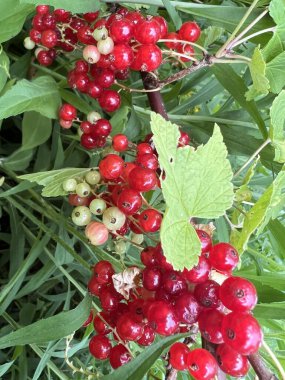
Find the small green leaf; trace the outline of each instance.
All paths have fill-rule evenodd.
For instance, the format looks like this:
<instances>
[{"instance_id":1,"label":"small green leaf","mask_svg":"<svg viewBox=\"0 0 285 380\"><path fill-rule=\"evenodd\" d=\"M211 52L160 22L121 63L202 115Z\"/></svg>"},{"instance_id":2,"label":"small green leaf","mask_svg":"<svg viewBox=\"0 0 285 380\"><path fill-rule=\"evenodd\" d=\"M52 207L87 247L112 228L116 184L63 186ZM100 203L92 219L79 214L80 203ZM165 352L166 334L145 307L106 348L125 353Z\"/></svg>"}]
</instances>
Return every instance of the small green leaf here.
<instances>
[{"instance_id":1,"label":"small green leaf","mask_svg":"<svg viewBox=\"0 0 285 380\"><path fill-rule=\"evenodd\" d=\"M272 17L276 24L278 24L284 22L285 16L285 0L272 0L270 1L269 10L270 16Z\"/></svg>"},{"instance_id":2,"label":"small green leaf","mask_svg":"<svg viewBox=\"0 0 285 380\"><path fill-rule=\"evenodd\" d=\"M268 79L270 83L270 88L273 93L277 93L278 94L282 89L285 84L284 68L285 64L285 51L283 51L283 52L270 61L267 65L266 70L266 76Z\"/></svg>"},{"instance_id":3,"label":"small green leaf","mask_svg":"<svg viewBox=\"0 0 285 380\"><path fill-rule=\"evenodd\" d=\"M65 180L71 178L83 177L91 169L87 168L66 168L57 170L41 172L19 176L18 178L32 182L35 182L39 184L44 186L42 193L43 196L48 197L52 197L65 195L69 194L63 190L62 185Z\"/></svg>"},{"instance_id":4,"label":"small green leaf","mask_svg":"<svg viewBox=\"0 0 285 380\"><path fill-rule=\"evenodd\" d=\"M36 112L31 111L24 114L22 126L22 145L21 150L27 150L32 149L42 144L48 140L51 134L52 130L52 124L50 119Z\"/></svg>"},{"instance_id":5,"label":"small green leaf","mask_svg":"<svg viewBox=\"0 0 285 380\"><path fill-rule=\"evenodd\" d=\"M7 335L0 338L0 348L2 349L19 345L32 344L34 343L39 344L63 338L72 333L82 326L82 325L89 316L91 305L91 299L88 294L75 309L66 312L62 312L54 316L40 320L28 326L19 329Z\"/></svg>"},{"instance_id":6,"label":"small green leaf","mask_svg":"<svg viewBox=\"0 0 285 380\"><path fill-rule=\"evenodd\" d=\"M274 160L278 162L285 162L285 137L284 133L285 119L285 90L283 90L274 100L270 109L271 124L269 130L269 134L273 145L275 149L275 156Z\"/></svg>"},{"instance_id":7,"label":"small green leaf","mask_svg":"<svg viewBox=\"0 0 285 380\"><path fill-rule=\"evenodd\" d=\"M253 83L249 90L246 94L246 98L248 101L253 99L255 97L262 94L266 95L268 92L270 85L269 87L269 82L265 75L266 68L266 64L263 58L261 51L258 46L256 47L253 54L252 59L249 65L250 72L252 77Z\"/></svg>"},{"instance_id":8,"label":"small green leaf","mask_svg":"<svg viewBox=\"0 0 285 380\"><path fill-rule=\"evenodd\" d=\"M157 150L160 166L165 173L161 180L162 190L168 209L161 230L162 245L166 256L175 269L191 268L197 262L197 258L200 252L200 244L194 229L189 223L192 217L205 218L215 218L224 214L227 209L231 207L233 200L232 172L230 164L226 157L227 151L219 127L215 126L213 135L205 146L201 145L195 150L189 146L178 148L179 130L177 126L163 119L159 114L151 113L151 128L154 135L153 140ZM173 238L176 243L174 247Z\"/></svg>"},{"instance_id":9,"label":"small green leaf","mask_svg":"<svg viewBox=\"0 0 285 380\"><path fill-rule=\"evenodd\" d=\"M179 30L182 24L182 21L177 11L176 10L174 4L173 6L170 0L162 0L164 6L169 14L170 18L171 18L173 23L174 23L176 30Z\"/></svg>"},{"instance_id":10,"label":"small green leaf","mask_svg":"<svg viewBox=\"0 0 285 380\"><path fill-rule=\"evenodd\" d=\"M210 45L214 42L218 40L223 35L224 31L224 29L220 27L215 26L211 26L203 30L201 38L202 40L204 37L204 41L203 45L204 47L208 47Z\"/></svg>"},{"instance_id":11,"label":"small green leaf","mask_svg":"<svg viewBox=\"0 0 285 380\"><path fill-rule=\"evenodd\" d=\"M129 110L130 110L129 107L125 106L123 106L112 116L110 120L109 120L112 126L112 131L111 135L113 136L120 133L124 133L124 132L128 118Z\"/></svg>"},{"instance_id":12,"label":"small green leaf","mask_svg":"<svg viewBox=\"0 0 285 380\"><path fill-rule=\"evenodd\" d=\"M60 98L56 83L51 77L44 76L38 78L31 82L24 79L18 82L8 91L1 97L0 110L0 119L4 119L28 111L37 111L49 118L57 118L58 109L60 105Z\"/></svg>"},{"instance_id":13,"label":"small green leaf","mask_svg":"<svg viewBox=\"0 0 285 380\"><path fill-rule=\"evenodd\" d=\"M56 8L61 8L70 11L74 13L79 13L94 12L100 9L100 2L97 0L20 0L20 3L27 3L37 5L46 4L52 6Z\"/></svg>"},{"instance_id":14,"label":"small green leaf","mask_svg":"<svg viewBox=\"0 0 285 380\"><path fill-rule=\"evenodd\" d=\"M166 349L172 344L177 341L187 336L187 334L180 334L164 338L153 344L149 347L145 348L142 353L137 356L137 357L127 364L121 367L112 373L108 375L103 377L102 380L141 380L153 364L159 357L163 352Z\"/></svg>"},{"instance_id":15,"label":"small green leaf","mask_svg":"<svg viewBox=\"0 0 285 380\"><path fill-rule=\"evenodd\" d=\"M0 55L0 92L1 92L9 76L9 67L10 63L9 59L7 55L3 50Z\"/></svg>"}]
</instances>

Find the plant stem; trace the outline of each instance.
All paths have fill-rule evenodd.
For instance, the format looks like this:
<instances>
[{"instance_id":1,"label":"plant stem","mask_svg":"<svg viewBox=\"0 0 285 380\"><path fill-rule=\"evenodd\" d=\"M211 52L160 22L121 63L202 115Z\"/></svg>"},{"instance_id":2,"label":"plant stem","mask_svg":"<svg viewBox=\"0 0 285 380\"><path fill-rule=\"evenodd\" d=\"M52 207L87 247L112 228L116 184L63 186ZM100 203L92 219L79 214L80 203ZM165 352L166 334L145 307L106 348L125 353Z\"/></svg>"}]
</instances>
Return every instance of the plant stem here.
<instances>
[{"instance_id":1,"label":"plant stem","mask_svg":"<svg viewBox=\"0 0 285 380\"><path fill-rule=\"evenodd\" d=\"M255 354L250 355L249 354L248 359L252 367L260 380L278 380L278 378L267 368L262 359L259 353L255 353Z\"/></svg>"},{"instance_id":2,"label":"plant stem","mask_svg":"<svg viewBox=\"0 0 285 380\"><path fill-rule=\"evenodd\" d=\"M242 39L238 40L234 43L231 44L231 48L233 48L257 36L268 32L272 32L274 33L276 29L276 27L271 27L251 34Z\"/></svg>"},{"instance_id":3,"label":"plant stem","mask_svg":"<svg viewBox=\"0 0 285 380\"><path fill-rule=\"evenodd\" d=\"M270 137L263 142L263 143L252 155L243 165L234 175L234 177L238 176L257 156L263 149L264 148L271 142L271 141Z\"/></svg>"},{"instance_id":4,"label":"plant stem","mask_svg":"<svg viewBox=\"0 0 285 380\"><path fill-rule=\"evenodd\" d=\"M263 346L266 351L269 355L273 361L276 367L279 371L281 375L282 380L285 380L285 372L281 364L275 355L265 341L263 341Z\"/></svg>"}]
</instances>

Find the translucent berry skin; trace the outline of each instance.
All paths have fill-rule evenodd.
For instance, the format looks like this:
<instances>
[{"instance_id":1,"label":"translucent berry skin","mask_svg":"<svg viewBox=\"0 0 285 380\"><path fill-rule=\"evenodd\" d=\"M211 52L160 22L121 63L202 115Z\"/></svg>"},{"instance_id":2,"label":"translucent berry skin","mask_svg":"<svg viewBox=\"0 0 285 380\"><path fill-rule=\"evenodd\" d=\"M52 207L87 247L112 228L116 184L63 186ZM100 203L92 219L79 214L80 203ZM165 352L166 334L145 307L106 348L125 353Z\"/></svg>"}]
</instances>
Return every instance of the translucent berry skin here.
<instances>
[{"instance_id":1,"label":"translucent berry skin","mask_svg":"<svg viewBox=\"0 0 285 380\"><path fill-rule=\"evenodd\" d=\"M188 292L186 292L176 298L175 303L175 312L179 322L188 324L192 324L196 322L197 322L199 315L201 311L201 307L196 300L192 293Z\"/></svg>"},{"instance_id":2,"label":"translucent berry skin","mask_svg":"<svg viewBox=\"0 0 285 380\"><path fill-rule=\"evenodd\" d=\"M158 38L162 39L165 38L168 32L168 26L167 21L163 18L165 17L159 16L154 16L153 19L154 20L159 24L160 28L160 37Z\"/></svg>"},{"instance_id":3,"label":"translucent berry skin","mask_svg":"<svg viewBox=\"0 0 285 380\"><path fill-rule=\"evenodd\" d=\"M204 254L208 253L212 247L212 240L209 234L206 232L202 230L197 229L196 232L200 240L201 244L201 253Z\"/></svg>"},{"instance_id":4,"label":"translucent berry skin","mask_svg":"<svg viewBox=\"0 0 285 380\"><path fill-rule=\"evenodd\" d=\"M212 380L216 375L218 370L218 366L216 361L212 354L208 351L201 348L199 348L192 351L188 354L187 361L187 366L190 373L196 380Z\"/></svg>"},{"instance_id":5,"label":"translucent berry skin","mask_svg":"<svg viewBox=\"0 0 285 380\"><path fill-rule=\"evenodd\" d=\"M105 224L98 222L92 221L86 226L85 231L85 235L92 245L96 245L95 246L104 244L108 239L109 233L108 229L103 225Z\"/></svg>"},{"instance_id":6,"label":"translucent berry skin","mask_svg":"<svg viewBox=\"0 0 285 380\"><path fill-rule=\"evenodd\" d=\"M53 30L46 30L42 32L41 39L42 45L48 48L52 48L56 46L57 42L57 35L55 31Z\"/></svg>"},{"instance_id":7,"label":"translucent berry skin","mask_svg":"<svg viewBox=\"0 0 285 380\"><path fill-rule=\"evenodd\" d=\"M131 356L129 352L122 344L119 344L112 348L111 349L109 359L111 365L113 369L119 368L121 366L128 363L131 359Z\"/></svg>"},{"instance_id":8,"label":"translucent berry skin","mask_svg":"<svg viewBox=\"0 0 285 380\"><path fill-rule=\"evenodd\" d=\"M141 208L142 204L142 198L139 192L133 189L129 188L124 188L126 189L123 189L119 196L117 200L117 205L119 209L127 215L132 215L134 214Z\"/></svg>"},{"instance_id":9,"label":"translucent berry skin","mask_svg":"<svg viewBox=\"0 0 285 380\"><path fill-rule=\"evenodd\" d=\"M200 313L198 320L199 327L202 337L203 337L208 341L215 344L220 344L224 342L221 330L224 314L223 314L217 310L205 310Z\"/></svg>"},{"instance_id":10,"label":"translucent berry skin","mask_svg":"<svg viewBox=\"0 0 285 380\"><path fill-rule=\"evenodd\" d=\"M123 134L118 134L114 136L113 135L112 143L113 149L118 152L122 152L128 149L128 141L129 143L127 136Z\"/></svg>"},{"instance_id":11,"label":"translucent berry skin","mask_svg":"<svg viewBox=\"0 0 285 380\"><path fill-rule=\"evenodd\" d=\"M142 167L151 169L152 170L157 170L159 165L158 162L157 156L151 153L150 154L146 153L148 154L144 154L138 155L136 162L138 166L142 166Z\"/></svg>"},{"instance_id":12,"label":"translucent berry skin","mask_svg":"<svg viewBox=\"0 0 285 380\"><path fill-rule=\"evenodd\" d=\"M181 27L179 31L179 36L181 40L189 41L190 42L194 42L198 40L201 32L200 27L194 22L185 22Z\"/></svg>"},{"instance_id":13,"label":"translucent berry skin","mask_svg":"<svg viewBox=\"0 0 285 380\"><path fill-rule=\"evenodd\" d=\"M138 49L134 60L131 66L132 69L138 71L144 71L148 72L156 70L161 65L162 59L162 53L159 47L155 45L143 45L138 48Z\"/></svg>"},{"instance_id":14,"label":"translucent berry skin","mask_svg":"<svg viewBox=\"0 0 285 380\"><path fill-rule=\"evenodd\" d=\"M151 154L153 153L153 149L149 143L139 143L137 146L137 154L138 156L146 154Z\"/></svg>"},{"instance_id":15,"label":"translucent berry skin","mask_svg":"<svg viewBox=\"0 0 285 380\"><path fill-rule=\"evenodd\" d=\"M134 27L131 21L125 18L121 18L121 19L114 20L110 26L109 31L111 37L116 44L123 43L127 43L131 38L133 34L133 29Z\"/></svg>"},{"instance_id":16,"label":"translucent berry skin","mask_svg":"<svg viewBox=\"0 0 285 380\"><path fill-rule=\"evenodd\" d=\"M148 267L144 269L142 273L143 279L143 284L144 288L150 291L153 291L157 289L161 286L162 276L162 274L159 268L155 267Z\"/></svg>"},{"instance_id":17,"label":"translucent berry skin","mask_svg":"<svg viewBox=\"0 0 285 380\"><path fill-rule=\"evenodd\" d=\"M140 225L145 232L151 232L151 233L155 232L159 230L162 222L162 217L160 213L156 210L151 209L147 209L142 212L139 217L139 221Z\"/></svg>"},{"instance_id":18,"label":"translucent berry skin","mask_svg":"<svg viewBox=\"0 0 285 380\"><path fill-rule=\"evenodd\" d=\"M237 265L239 261L239 256L237 250L231 245L227 243L219 243L215 245L214 245L210 251L209 258L210 264L216 269L220 271L232 271Z\"/></svg>"},{"instance_id":19,"label":"translucent berry skin","mask_svg":"<svg viewBox=\"0 0 285 380\"><path fill-rule=\"evenodd\" d=\"M89 280L88 285L88 289L91 294L96 296L98 297L103 286L103 285L98 283L96 278L94 276Z\"/></svg>"},{"instance_id":20,"label":"translucent berry skin","mask_svg":"<svg viewBox=\"0 0 285 380\"><path fill-rule=\"evenodd\" d=\"M94 318L93 322L94 328L97 333L98 334L102 335L106 335L110 333L111 331L110 327L108 325L109 323L110 325L110 318L111 320L109 313L103 311L103 312L98 313ZM104 322L105 320L108 324L107 324ZM102 318L99 317L101 316ZM103 322L103 318L104 320Z\"/></svg>"},{"instance_id":21,"label":"translucent berry skin","mask_svg":"<svg viewBox=\"0 0 285 380\"><path fill-rule=\"evenodd\" d=\"M177 331L179 325L173 308L168 302L164 301L155 301L150 304L147 310L147 317L149 321L150 326L160 335L167 336L171 335Z\"/></svg>"},{"instance_id":22,"label":"translucent berry skin","mask_svg":"<svg viewBox=\"0 0 285 380\"><path fill-rule=\"evenodd\" d=\"M134 56L133 51L129 45L125 44L119 44L115 46L110 56L110 60L114 66L117 70L123 70L128 68L132 63L134 59Z\"/></svg>"},{"instance_id":23,"label":"translucent berry skin","mask_svg":"<svg viewBox=\"0 0 285 380\"><path fill-rule=\"evenodd\" d=\"M243 355L249 355L257 352L262 342L262 338L263 336L262 331L256 319L252 315L245 312L231 312L224 317L222 325L222 333L225 343L238 352Z\"/></svg>"},{"instance_id":24,"label":"translucent berry skin","mask_svg":"<svg viewBox=\"0 0 285 380\"><path fill-rule=\"evenodd\" d=\"M140 258L142 263L146 266L153 266L157 264L156 253L156 251L154 247L146 247L141 253Z\"/></svg>"},{"instance_id":25,"label":"translucent berry skin","mask_svg":"<svg viewBox=\"0 0 285 380\"><path fill-rule=\"evenodd\" d=\"M156 335L154 330L148 325L147 324L144 328L142 336L137 340L137 343L142 346L148 346L152 344L154 340Z\"/></svg>"},{"instance_id":26,"label":"translucent berry skin","mask_svg":"<svg viewBox=\"0 0 285 380\"><path fill-rule=\"evenodd\" d=\"M121 316L118 320L116 324L116 329L118 334L122 340L127 341L135 341L141 337L143 333L143 327L141 323L135 322L137 321L133 318L131 313L126 313Z\"/></svg>"},{"instance_id":27,"label":"translucent berry skin","mask_svg":"<svg viewBox=\"0 0 285 380\"><path fill-rule=\"evenodd\" d=\"M222 344L218 346L216 351L218 363L223 372L224 372L231 376L236 377L241 377L246 375L249 370L249 363L247 357L240 354L236 351L232 349L228 344Z\"/></svg>"},{"instance_id":28,"label":"translucent berry skin","mask_svg":"<svg viewBox=\"0 0 285 380\"><path fill-rule=\"evenodd\" d=\"M89 350L92 355L96 358L100 360L104 360L108 358L110 354L111 346L111 344L108 338L102 335L97 335L92 337L89 343Z\"/></svg>"},{"instance_id":29,"label":"translucent berry skin","mask_svg":"<svg viewBox=\"0 0 285 380\"><path fill-rule=\"evenodd\" d=\"M107 112L113 112L117 110L120 106L121 104L121 100L120 96L117 91L111 90L104 90L101 94L98 99L99 104L102 109Z\"/></svg>"},{"instance_id":30,"label":"translucent berry skin","mask_svg":"<svg viewBox=\"0 0 285 380\"><path fill-rule=\"evenodd\" d=\"M112 180L118 178L121 174L123 170L123 164L124 162L122 158L114 154L109 154L100 161L99 166L100 175L109 180Z\"/></svg>"},{"instance_id":31,"label":"translucent berry skin","mask_svg":"<svg viewBox=\"0 0 285 380\"><path fill-rule=\"evenodd\" d=\"M113 85L115 79L115 75L113 71L109 69L104 69L96 76L95 80L100 87L104 88L108 88Z\"/></svg>"},{"instance_id":32,"label":"translucent berry skin","mask_svg":"<svg viewBox=\"0 0 285 380\"><path fill-rule=\"evenodd\" d=\"M223 283L220 288L220 293L219 291L220 298L223 304L229 309L233 311L243 311L252 310L255 306L257 302L257 293L255 288L253 284L249 281L243 278L239 277L228 277Z\"/></svg>"},{"instance_id":33,"label":"translucent berry skin","mask_svg":"<svg viewBox=\"0 0 285 380\"><path fill-rule=\"evenodd\" d=\"M195 266L190 270L185 269L183 272L183 276L189 281L193 283L202 283L206 281L208 279L210 271L210 266L206 258L202 256L201 256L197 265Z\"/></svg>"},{"instance_id":34,"label":"translucent berry skin","mask_svg":"<svg viewBox=\"0 0 285 380\"><path fill-rule=\"evenodd\" d=\"M150 190L154 188L157 183L157 179L155 171L149 169L138 167L136 167L130 172L129 177L129 183L130 187L140 192L145 192Z\"/></svg>"},{"instance_id":35,"label":"translucent berry skin","mask_svg":"<svg viewBox=\"0 0 285 380\"><path fill-rule=\"evenodd\" d=\"M162 283L163 287L168 294L177 296L181 294L186 291L187 285L185 280L183 277L180 272L172 270L173 271L168 271L163 275L163 279Z\"/></svg>"},{"instance_id":36,"label":"translucent berry skin","mask_svg":"<svg viewBox=\"0 0 285 380\"><path fill-rule=\"evenodd\" d=\"M100 292L99 297L101 304L102 308L106 311L110 311L111 312L117 309L117 308L119 304L119 294L111 287L103 287Z\"/></svg>"},{"instance_id":37,"label":"translucent berry skin","mask_svg":"<svg viewBox=\"0 0 285 380\"><path fill-rule=\"evenodd\" d=\"M174 41L165 42L165 45L170 49L174 49L174 50L178 49L178 48L180 44L179 42L175 42L176 40L179 41L180 39L180 38L178 34L179 33L171 32L165 36L165 39L172 40Z\"/></svg>"},{"instance_id":38,"label":"translucent berry skin","mask_svg":"<svg viewBox=\"0 0 285 380\"><path fill-rule=\"evenodd\" d=\"M142 44L154 44L159 40L161 33L161 28L159 23L153 18L149 19L148 19L140 21L136 26L134 32L135 39Z\"/></svg>"},{"instance_id":39,"label":"translucent berry skin","mask_svg":"<svg viewBox=\"0 0 285 380\"><path fill-rule=\"evenodd\" d=\"M177 370L185 370L187 367L187 361L188 355L190 351L188 347L183 343L178 342L173 344L170 348L169 353L169 362L172 367Z\"/></svg>"},{"instance_id":40,"label":"translucent berry skin","mask_svg":"<svg viewBox=\"0 0 285 380\"><path fill-rule=\"evenodd\" d=\"M111 263L105 260L101 260L103 261L99 261L93 268L93 274L97 279L98 283L103 284L107 284L111 282L112 280L112 276L115 272L113 268Z\"/></svg>"},{"instance_id":41,"label":"translucent berry skin","mask_svg":"<svg viewBox=\"0 0 285 380\"><path fill-rule=\"evenodd\" d=\"M217 308L220 305L219 292L220 285L216 282L212 280L208 280L200 284L197 284L194 290L194 295L199 303L201 305L206 308L213 309Z\"/></svg>"},{"instance_id":42,"label":"translucent berry skin","mask_svg":"<svg viewBox=\"0 0 285 380\"><path fill-rule=\"evenodd\" d=\"M106 119L100 119L96 121L93 128L92 127L90 134L91 132L92 137L97 138L102 137L106 137L110 134L112 130L112 126L108 120Z\"/></svg>"}]
</instances>

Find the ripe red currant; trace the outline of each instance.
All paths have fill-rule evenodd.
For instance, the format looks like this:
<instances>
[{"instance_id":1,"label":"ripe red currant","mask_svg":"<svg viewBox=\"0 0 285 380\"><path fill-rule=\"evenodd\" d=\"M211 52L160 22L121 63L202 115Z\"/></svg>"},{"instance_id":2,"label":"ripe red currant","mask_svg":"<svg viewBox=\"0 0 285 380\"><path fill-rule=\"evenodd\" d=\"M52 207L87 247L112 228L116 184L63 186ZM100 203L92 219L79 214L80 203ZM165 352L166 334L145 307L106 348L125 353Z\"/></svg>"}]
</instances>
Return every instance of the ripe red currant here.
<instances>
[{"instance_id":1,"label":"ripe red currant","mask_svg":"<svg viewBox=\"0 0 285 380\"><path fill-rule=\"evenodd\" d=\"M136 167L130 172L129 177L129 183L130 187L136 190L141 192L145 192L150 190L154 188L157 183L157 179L155 171L146 168Z\"/></svg>"},{"instance_id":2,"label":"ripe red currant","mask_svg":"<svg viewBox=\"0 0 285 380\"><path fill-rule=\"evenodd\" d=\"M237 250L231 245L227 243L219 243L215 245L214 245L210 251L209 258L210 264L216 269L220 271L232 271L237 265L239 261L239 256Z\"/></svg>"},{"instance_id":3,"label":"ripe red currant","mask_svg":"<svg viewBox=\"0 0 285 380\"><path fill-rule=\"evenodd\" d=\"M142 71L146 71L148 72L156 70L161 64L162 60L162 53L159 47L155 45L151 44L147 45L143 45L139 47L135 56L135 58L131 66L132 70Z\"/></svg>"},{"instance_id":4,"label":"ripe red currant","mask_svg":"<svg viewBox=\"0 0 285 380\"><path fill-rule=\"evenodd\" d=\"M135 341L141 337L143 333L143 327L141 323L135 322L137 321L133 318L131 313L124 313L118 320L116 324L116 330L121 339L125 341Z\"/></svg>"},{"instance_id":5,"label":"ripe red currant","mask_svg":"<svg viewBox=\"0 0 285 380\"><path fill-rule=\"evenodd\" d=\"M124 212L124 214L128 215L132 215L136 213L140 208L142 205L142 198L139 192L133 189L129 188L124 188L118 197L117 201L117 205L120 210Z\"/></svg>"},{"instance_id":6,"label":"ripe red currant","mask_svg":"<svg viewBox=\"0 0 285 380\"><path fill-rule=\"evenodd\" d=\"M104 90L101 94L98 99L99 104L102 109L107 112L113 112L117 110L120 106L121 104L121 100L120 96L117 91L113 90Z\"/></svg>"},{"instance_id":7,"label":"ripe red currant","mask_svg":"<svg viewBox=\"0 0 285 380\"><path fill-rule=\"evenodd\" d=\"M218 307L220 305L219 292L220 285L216 282L212 280L207 280L207 281L197 284L194 290L194 295L199 303L205 308L214 309Z\"/></svg>"},{"instance_id":8,"label":"ripe red currant","mask_svg":"<svg viewBox=\"0 0 285 380\"><path fill-rule=\"evenodd\" d=\"M236 377L242 377L246 375L249 369L249 363L247 357L240 354L236 351L232 349L228 344L222 344L217 347L216 355L217 353L217 360L220 367L223 371L231 376Z\"/></svg>"},{"instance_id":9,"label":"ripe red currant","mask_svg":"<svg viewBox=\"0 0 285 380\"><path fill-rule=\"evenodd\" d=\"M188 292L185 292L175 299L175 312L179 321L182 323L191 324L197 322L199 314L201 310L201 308L192 293Z\"/></svg>"},{"instance_id":10,"label":"ripe red currant","mask_svg":"<svg viewBox=\"0 0 285 380\"><path fill-rule=\"evenodd\" d=\"M113 135L112 141L112 145L114 150L118 152L122 152L128 149L128 144L129 142L127 136L123 134L118 134L114 136Z\"/></svg>"},{"instance_id":11,"label":"ripe red currant","mask_svg":"<svg viewBox=\"0 0 285 380\"><path fill-rule=\"evenodd\" d=\"M115 19L111 24L109 29L110 35L116 44L129 42L133 34L133 30L134 26L131 21L126 18L121 18L119 19Z\"/></svg>"},{"instance_id":12,"label":"ripe red currant","mask_svg":"<svg viewBox=\"0 0 285 380\"><path fill-rule=\"evenodd\" d=\"M123 164L124 162L122 158L114 154L109 154L102 159L99 164L99 170L101 175L105 178L109 180L112 180L118 178L121 174L123 170Z\"/></svg>"},{"instance_id":13,"label":"ripe red currant","mask_svg":"<svg viewBox=\"0 0 285 380\"><path fill-rule=\"evenodd\" d=\"M187 360L187 364L190 374L197 380L212 380L216 375L218 370L218 366L216 360L210 352L206 350L201 348L197 348L192 351L188 354Z\"/></svg>"},{"instance_id":14,"label":"ripe red currant","mask_svg":"<svg viewBox=\"0 0 285 380\"><path fill-rule=\"evenodd\" d=\"M159 268L155 267L148 267L144 269L142 273L143 279L143 286L148 290L153 291L157 289L161 286L162 278L162 274Z\"/></svg>"},{"instance_id":15,"label":"ripe red currant","mask_svg":"<svg viewBox=\"0 0 285 380\"><path fill-rule=\"evenodd\" d=\"M166 336L171 335L177 331L178 327L178 322L173 308L168 302L164 301L153 301L148 308L147 313L147 317L149 321L150 325L158 334Z\"/></svg>"},{"instance_id":16,"label":"ripe red currant","mask_svg":"<svg viewBox=\"0 0 285 380\"><path fill-rule=\"evenodd\" d=\"M132 63L134 59L134 56L133 51L129 45L125 44L119 44L114 47L114 48L111 54L110 55L110 60L114 66L117 70L123 70L129 68Z\"/></svg>"},{"instance_id":17,"label":"ripe red currant","mask_svg":"<svg viewBox=\"0 0 285 380\"><path fill-rule=\"evenodd\" d=\"M90 352L96 359L103 360L107 359L109 357L111 348L111 344L108 338L102 335L97 335L92 337L89 343L89 350Z\"/></svg>"},{"instance_id":18,"label":"ripe red currant","mask_svg":"<svg viewBox=\"0 0 285 380\"><path fill-rule=\"evenodd\" d=\"M201 31L199 26L194 22L188 21L190 22L185 22L181 27L179 31L179 36L181 40L190 41L188 42L193 42L197 41L200 36Z\"/></svg>"},{"instance_id":19,"label":"ripe red currant","mask_svg":"<svg viewBox=\"0 0 285 380\"><path fill-rule=\"evenodd\" d=\"M147 209L142 212L139 217L139 221L140 225L145 232L155 232L159 230L161 225L162 219L161 213L156 210L152 209Z\"/></svg>"},{"instance_id":20,"label":"ripe red currant","mask_svg":"<svg viewBox=\"0 0 285 380\"><path fill-rule=\"evenodd\" d=\"M200 256L198 264L195 266L190 270L184 269L183 274L184 278L193 283L202 283L206 281L208 279L211 267L210 266L207 260L204 256Z\"/></svg>"},{"instance_id":21,"label":"ripe red currant","mask_svg":"<svg viewBox=\"0 0 285 380\"><path fill-rule=\"evenodd\" d=\"M62 105L59 111L59 116L60 118L68 121L72 121L72 120L76 119L77 115L77 112L75 107L70 104L67 103Z\"/></svg>"},{"instance_id":22,"label":"ripe red currant","mask_svg":"<svg viewBox=\"0 0 285 380\"><path fill-rule=\"evenodd\" d=\"M220 344L224 342L221 330L222 323L224 315L225 314L223 314L217 310L205 310L200 314L198 319L199 327L202 337L214 344Z\"/></svg>"},{"instance_id":23,"label":"ripe red currant","mask_svg":"<svg viewBox=\"0 0 285 380\"><path fill-rule=\"evenodd\" d=\"M141 20L135 27L134 32L134 36L136 40L142 44L148 45L149 44L155 44L159 39L161 35L161 28L159 23L153 18L148 18L150 19Z\"/></svg>"},{"instance_id":24,"label":"ripe red currant","mask_svg":"<svg viewBox=\"0 0 285 380\"><path fill-rule=\"evenodd\" d=\"M103 261L99 261L93 268L93 274L96 279L97 277L97 282L101 284L107 284L111 282L112 280L112 275L115 273L111 263L105 260L101 260Z\"/></svg>"},{"instance_id":25,"label":"ripe red currant","mask_svg":"<svg viewBox=\"0 0 285 380\"><path fill-rule=\"evenodd\" d=\"M178 342L173 344L170 348L169 353L169 362L172 367L177 370L185 370L187 367L187 359L190 351L188 347L183 343Z\"/></svg>"},{"instance_id":26,"label":"ripe red currant","mask_svg":"<svg viewBox=\"0 0 285 380\"><path fill-rule=\"evenodd\" d=\"M119 344L112 348L111 348L109 360L110 360L110 364L114 370L115 369L118 368L123 365L128 363L131 359L131 356L129 352L122 344Z\"/></svg>"}]
</instances>

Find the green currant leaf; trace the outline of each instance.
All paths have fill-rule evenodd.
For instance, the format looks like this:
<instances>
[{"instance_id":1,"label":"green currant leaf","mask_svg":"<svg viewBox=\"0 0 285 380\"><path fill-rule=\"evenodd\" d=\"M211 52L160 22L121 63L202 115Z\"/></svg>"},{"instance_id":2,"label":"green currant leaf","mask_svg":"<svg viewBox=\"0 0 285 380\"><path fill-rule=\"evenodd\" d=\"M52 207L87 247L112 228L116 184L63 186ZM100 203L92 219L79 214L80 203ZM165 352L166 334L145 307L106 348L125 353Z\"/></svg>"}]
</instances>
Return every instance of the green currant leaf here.
<instances>
[{"instance_id":1,"label":"green currant leaf","mask_svg":"<svg viewBox=\"0 0 285 380\"><path fill-rule=\"evenodd\" d=\"M285 90L283 90L275 99L270 109L271 123L269 133L273 145L275 149L275 156L274 160L278 162L285 162L285 137L284 133L285 119Z\"/></svg>"},{"instance_id":2,"label":"green currant leaf","mask_svg":"<svg viewBox=\"0 0 285 380\"><path fill-rule=\"evenodd\" d=\"M42 319L32 324L21 328L11 333L0 338L0 348L2 349L15 346L36 343L38 344L63 338L80 328L89 316L91 305L91 298L88 294L75 309L65 312L60 313L54 316L44 319Z\"/></svg>"},{"instance_id":3,"label":"green currant leaf","mask_svg":"<svg viewBox=\"0 0 285 380\"><path fill-rule=\"evenodd\" d=\"M266 77L265 74L266 68L266 64L263 58L261 50L257 47L256 47L253 54L252 59L249 65L250 72L252 77L253 83L249 90L246 94L246 99L249 101L253 99L257 96L262 94L266 95L268 93L269 89L269 81Z\"/></svg>"},{"instance_id":4,"label":"green currant leaf","mask_svg":"<svg viewBox=\"0 0 285 380\"><path fill-rule=\"evenodd\" d=\"M100 9L100 4L98 0L71 0L73 1L67 0L20 0L20 3L27 3L37 5L47 4L48 5L53 6L56 8L61 8L70 11L74 13L79 13L94 12Z\"/></svg>"},{"instance_id":5,"label":"green currant leaf","mask_svg":"<svg viewBox=\"0 0 285 380\"><path fill-rule=\"evenodd\" d=\"M224 214L227 209L231 207L234 195L231 181L232 177L231 165L227 159L227 151L219 127L215 126L213 135L209 140L207 144L199 146L196 150L189 146L178 148L179 130L176 125L164 120L159 114L151 113L151 128L154 135L153 140L158 153L160 166L164 173L161 179L162 190L168 209L161 230L162 245L166 256L175 269L191 268L197 262L197 258L200 252L200 246L194 229L190 224L191 217L206 218L215 218Z\"/></svg>"},{"instance_id":6,"label":"green currant leaf","mask_svg":"<svg viewBox=\"0 0 285 380\"><path fill-rule=\"evenodd\" d=\"M84 176L91 169L87 168L66 168L57 170L41 172L35 173L19 176L20 179L27 180L31 182L35 182L40 185L44 186L42 193L43 196L48 197L54 197L59 196L68 195L68 192L64 191L62 185L64 181L70 178L80 178Z\"/></svg>"},{"instance_id":7,"label":"green currant leaf","mask_svg":"<svg viewBox=\"0 0 285 380\"><path fill-rule=\"evenodd\" d=\"M282 89L285 84L284 68L285 64L285 51L282 52L282 53L277 56L268 63L266 67L266 76L268 79L270 83L270 88L273 93L277 93L278 94Z\"/></svg>"},{"instance_id":8,"label":"green currant leaf","mask_svg":"<svg viewBox=\"0 0 285 380\"><path fill-rule=\"evenodd\" d=\"M272 17L276 24L278 24L284 22L285 16L285 0L272 0L270 1L269 10L270 16Z\"/></svg>"},{"instance_id":9,"label":"green currant leaf","mask_svg":"<svg viewBox=\"0 0 285 380\"><path fill-rule=\"evenodd\" d=\"M61 102L56 82L50 77L46 76L42 76L31 82L24 79L18 82L1 97L0 110L0 119L4 119L13 116L17 115L26 111L36 111L49 118L57 118L58 109Z\"/></svg>"}]
</instances>

